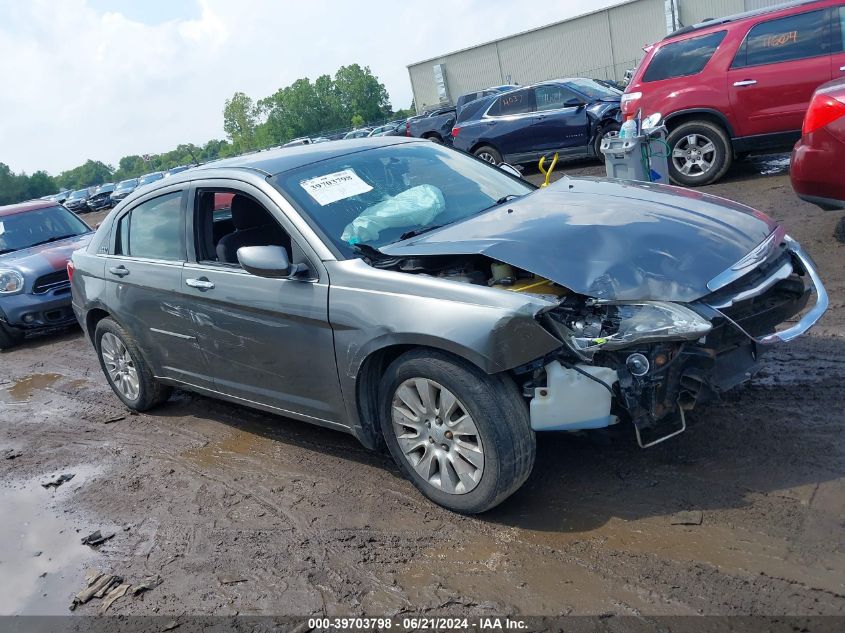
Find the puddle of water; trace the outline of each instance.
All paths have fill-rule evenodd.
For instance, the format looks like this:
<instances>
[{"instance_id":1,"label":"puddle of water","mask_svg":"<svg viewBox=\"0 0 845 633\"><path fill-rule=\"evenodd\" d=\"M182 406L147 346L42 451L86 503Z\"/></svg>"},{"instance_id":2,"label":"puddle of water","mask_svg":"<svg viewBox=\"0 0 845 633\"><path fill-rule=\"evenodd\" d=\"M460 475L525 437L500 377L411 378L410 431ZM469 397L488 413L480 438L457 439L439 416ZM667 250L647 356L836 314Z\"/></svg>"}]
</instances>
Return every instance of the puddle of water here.
<instances>
[{"instance_id":1,"label":"puddle of water","mask_svg":"<svg viewBox=\"0 0 845 633\"><path fill-rule=\"evenodd\" d=\"M790 154L782 155L766 155L749 159L749 162L753 164L754 170L761 175L775 175L788 172L790 162Z\"/></svg>"},{"instance_id":2,"label":"puddle of water","mask_svg":"<svg viewBox=\"0 0 845 633\"><path fill-rule=\"evenodd\" d=\"M81 524L62 511L61 507L79 486L96 474L94 467L72 467L61 472L74 472L75 478L54 491L44 489L40 484L59 472L46 474L12 487L0 487L0 506L4 514L0 526L0 615L67 615L71 598L84 586L83 563L95 557L96 551L80 543L90 526Z\"/></svg>"},{"instance_id":3,"label":"puddle of water","mask_svg":"<svg viewBox=\"0 0 845 633\"><path fill-rule=\"evenodd\" d=\"M62 374L52 373L40 373L33 374L17 380L9 387L5 388L5 393L14 401L20 402L29 399L36 391L50 387L57 381L62 378Z\"/></svg>"}]
</instances>

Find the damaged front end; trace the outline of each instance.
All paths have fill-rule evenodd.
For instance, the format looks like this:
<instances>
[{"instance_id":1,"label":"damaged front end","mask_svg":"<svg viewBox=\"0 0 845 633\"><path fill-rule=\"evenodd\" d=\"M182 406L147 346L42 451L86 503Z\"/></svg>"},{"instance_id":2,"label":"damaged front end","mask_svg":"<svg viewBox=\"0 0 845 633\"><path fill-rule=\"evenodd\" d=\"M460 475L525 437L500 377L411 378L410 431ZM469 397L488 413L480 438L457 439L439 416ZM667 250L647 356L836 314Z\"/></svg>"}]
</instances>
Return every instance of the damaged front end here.
<instances>
[{"instance_id":1,"label":"damaged front end","mask_svg":"<svg viewBox=\"0 0 845 633\"><path fill-rule=\"evenodd\" d=\"M670 273L642 285L644 289L665 288L664 295L643 301L631 300L632 287L615 293L613 279L605 274L600 297L582 289L575 291L556 280L485 254L390 256L374 249L361 248L361 254L375 267L494 288L542 299L534 319L561 343L560 347L524 365L509 368L528 403L533 430L573 431L606 427L625 419L633 423L639 446L650 447L686 430L685 411L750 379L758 370L760 357L772 343L791 340L815 324L827 308L827 295L811 260L777 225L765 239L733 265L707 282L705 277L695 295L688 284L682 292L670 294L676 286ZM814 290L817 295L814 307L784 331L777 330L804 310Z\"/></svg>"},{"instance_id":2,"label":"damaged front end","mask_svg":"<svg viewBox=\"0 0 845 633\"><path fill-rule=\"evenodd\" d=\"M813 264L800 246L781 232L752 266L740 262L732 268L736 274L717 277L710 285L715 291L698 300L685 304L669 302L615 302L568 295L557 306L537 316L566 346L549 356L514 370L522 381L524 394L530 401L532 427L536 430L574 430L598 428L616 423L621 417L632 421L639 445L645 448L661 442L686 430L685 411L750 379L759 368L760 357L771 344L794 339L815 324L827 308L828 298ZM814 307L784 330L777 329L805 309L814 290L817 295Z\"/></svg>"}]
</instances>

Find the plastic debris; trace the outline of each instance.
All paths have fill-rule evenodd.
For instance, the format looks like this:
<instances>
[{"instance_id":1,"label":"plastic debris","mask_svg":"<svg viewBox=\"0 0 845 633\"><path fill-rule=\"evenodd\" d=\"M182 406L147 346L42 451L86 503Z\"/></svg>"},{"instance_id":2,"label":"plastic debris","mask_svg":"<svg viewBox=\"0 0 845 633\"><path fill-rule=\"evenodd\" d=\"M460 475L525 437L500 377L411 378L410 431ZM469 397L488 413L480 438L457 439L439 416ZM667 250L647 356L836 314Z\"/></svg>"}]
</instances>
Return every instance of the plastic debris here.
<instances>
[{"instance_id":1,"label":"plastic debris","mask_svg":"<svg viewBox=\"0 0 845 633\"><path fill-rule=\"evenodd\" d=\"M248 579L240 575L232 574L219 574L218 577L219 582L224 585L232 585L237 584L248 581Z\"/></svg>"},{"instance_id":2,"label":"plastic debris","mask_svg":"<svg viewBox=\"0 0 845 633\"><path fill-rule=\"evenodd\" d=\"M78 605L86 603L95 597L101 598L112 588L122 583L123 579L119 576L111 574L104 574L96 570L90 570L86 574L87 587L75 596L70 606L70 610L74 610Z\"/></svg>"},{"instance_id":3,"label":"plastic debris","mask_svg":"<svg viewBox=\"0 0 845 633\"><path fill-rule=\"evenodd\" d=\"M165 631L169 631L174 629L180 626L180 623L175 620L172 620L165 625L162 630Z\"/></svg>"},{"instance_id":4,"label":"plastic debris","mask_svg":"<svg viewBox=\"0 0 845 633\"><path fill-rule=\"evenodd\" d=\"M155 576L148 576L139 583L133 586L132 591L132 595L137 595L143 592L151 590L163 583L161 576L157 575Z\"/></svg>"},{"instance_id":5,"label":"plastic debris","mask_svg":"<svg viewBox=\"0 0 845 633\"><path fill-rule=\"evenodd\" d=\"M121 584L112 589L104 598L103 603L100 609L100 613L105 613L108 609L116 600L125 595L130 587L130 584Z\"/></svg>"},{"instance_id":6,"label":"plastic debris","mask_svg":"<svg viewBox=\"0 0 845 633\"><path fill-rule=\"evenodd\" d=\"M696 510L691 510L689 511L682 511L675 514L670 518L670 525L701 525L703 520L703 515L702 511Z\"/></svg>"},{"instance_id":7,"label":"plastic debris","mask_svg":"<svg viewBox=\"0 0 845 633\"><path fill-rule=\"evenodd\" d=\"M75 475L72 473L66 473L57 476L50 480L41 483L42 487L49 489L50 488L57 488L64 483L69 481L73 479Z\"/></svg>"},{"instance_id":8,"label":"plastic debris","mask_svg":"<svg viewBox=\"0 0 845 633\"><path fill-rule=\"evenodd\" d=\"M114 537L116 533L111 533L104 535L98 530L81 539L81 543L94 547L99 545Z\"/></svg>"}]
</instances>

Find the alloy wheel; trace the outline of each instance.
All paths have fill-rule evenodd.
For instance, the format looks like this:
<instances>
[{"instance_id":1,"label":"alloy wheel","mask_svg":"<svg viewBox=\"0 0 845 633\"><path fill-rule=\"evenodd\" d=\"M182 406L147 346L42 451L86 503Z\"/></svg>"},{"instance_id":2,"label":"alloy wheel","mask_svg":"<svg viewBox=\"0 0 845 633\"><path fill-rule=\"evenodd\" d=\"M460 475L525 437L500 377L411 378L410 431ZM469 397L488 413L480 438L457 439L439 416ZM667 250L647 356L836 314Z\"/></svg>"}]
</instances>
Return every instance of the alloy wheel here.
<instances>
[{"instance_id":1,"label":"alloy wheel","mask_svg":"<svg viewBox=\"0 0 845 633\"><path fill-rule=\"evenodd\" d=\"M486 152L481 152L476 155L478 158L493 165L498 165L496 158L490 153L485 151Z\"/></svg>"},{"instance_id":2,"label":"alloy wheel","mask_svg":"<svg viewBox=\"0 0 845 633\"><path fill-rule=\"evenodd\" d=\"M393 430L403 456L420 477L436 488L450 494L465 494L473 490L481 480L484 467L484 454L480 434L468 410L453 393L437 382L424 378L412 378L405 381L395 390L391 406Z\"/></svg>"},{"instance_id":3,"label":"alloy wheel","mask_svg":"<svg viewBox=\"0 0 845 633\"><path fill-rule=\"evenodd\" d=\"M110 332L106 332L101 339L100 347L101 353L106 369L114 387L128 400L136 400L139 396L140 390L138 372L126 346L119 338Z\"/></svg>"},{"instance_id":4,"label":"alloy wheel","mask_svg":"<svg viewBox=\"0 0 845 633\"><path fill-rule=\"evenodd\" d=\"M701 134L693 133L679 139L672 151L672 162L677 171L688 176L700 176L709 172L714 166L716 159L716 147L712 140Z\"/></svg>"}]
</instances>

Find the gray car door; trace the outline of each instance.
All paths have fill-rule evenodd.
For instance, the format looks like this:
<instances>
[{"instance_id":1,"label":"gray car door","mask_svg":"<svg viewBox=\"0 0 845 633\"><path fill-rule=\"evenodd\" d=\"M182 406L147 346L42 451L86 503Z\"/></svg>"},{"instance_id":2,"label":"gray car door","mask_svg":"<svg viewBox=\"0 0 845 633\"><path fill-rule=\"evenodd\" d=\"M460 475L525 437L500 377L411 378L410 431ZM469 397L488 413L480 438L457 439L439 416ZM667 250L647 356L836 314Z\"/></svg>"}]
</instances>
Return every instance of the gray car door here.
<instances>
[{"instance_id":1,"label":"gray car door","mask_svg":"<svg viewBox=\"0 0 845 633\"><path fill-rule=\"evenodd\" d=\"M191 315L196 333L213 372L217 391L233 398L259 404L299 418L332 426L341 424L345 417L337 373L332 332L328 319L328 278L320 262L273 201L254 186L240 181L196 181L190 195L188 222L188 261L182 271L182 290L193 297ZM237 265L217 262L213 246L230 227L223 200L233 194L248 196L263 207L291 238L290 255L294 262L307 263L310 272L298 279L275 279L253 276ZM217 220L210 230L206 221L209 215ZM216 202L205 204L210 193Z\"/></svg>"},{"instance_id":2,"label":"gray car door","mask_svg":"<svg viewBox=\"0 0 845 633\"><path fill-rule=\"evenodd\" d=\"M159 190L140 199L117 218L105 270L107 302L113 308L113 316L138 342L157 376L208 388L213 384L209 378L204 356L194 335L187 303L192 299L182 292L182 270L186 257L184 230L188 188L183 184Z\"/></svg>"}]
</instances>

